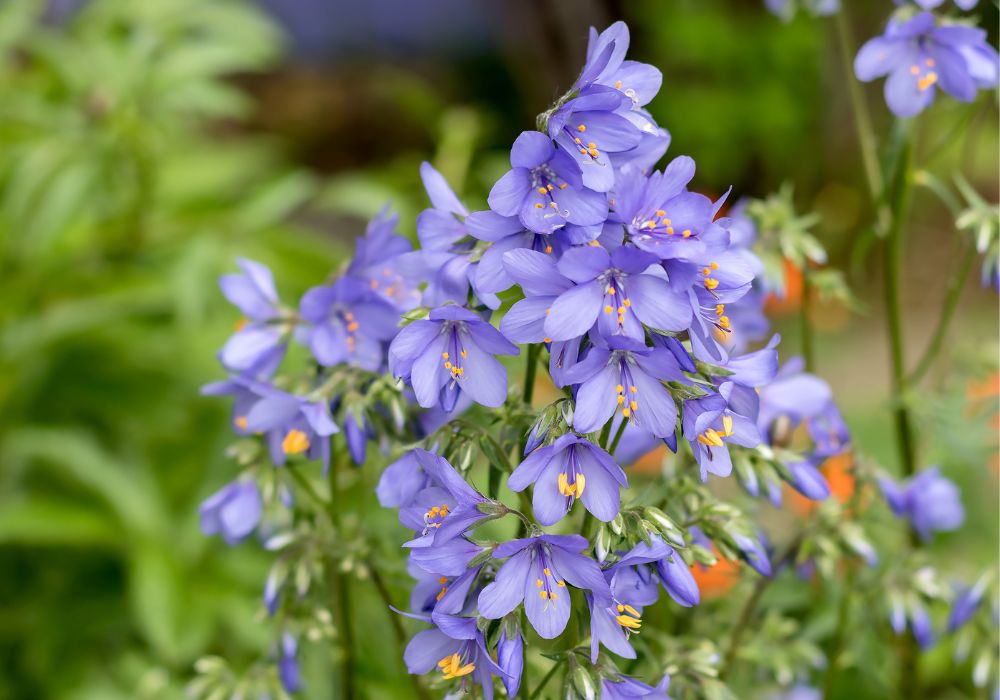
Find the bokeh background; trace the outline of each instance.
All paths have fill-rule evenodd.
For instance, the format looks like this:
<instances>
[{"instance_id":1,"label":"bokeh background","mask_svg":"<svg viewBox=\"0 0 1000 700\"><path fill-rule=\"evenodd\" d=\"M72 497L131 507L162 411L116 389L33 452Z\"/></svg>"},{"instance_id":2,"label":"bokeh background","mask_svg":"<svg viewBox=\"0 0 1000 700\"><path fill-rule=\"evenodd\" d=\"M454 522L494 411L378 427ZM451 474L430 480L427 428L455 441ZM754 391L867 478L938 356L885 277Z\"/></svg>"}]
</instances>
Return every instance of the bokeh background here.
<instances>
[{"instance_id":1,"label":"bokeh background","mask_svg":"<svg viewBox=\"0 0 1000 700\"><path fill-rule=\"evenodd\" d=\"M624 18L632 29L631 56L661 68L665 86L649 109L674 137L669 153L695 156L699 191L761 197L793 182L797 207L821 215L817 232L857 297L854 305L814 302L818 371L832 384L861 450L894 469L878 264L851 117L846 72L831 20L801 16L787 25L766 13L760 0L368 0L213 0L10 0L0 3L0 505L0 698L181 698L196 658L209 653L249 663L272 644L259 599L269 557L249 542L232 550L199 534L196 506L232 475L224 451L229 437L226 405L198 395L199 386L222 376L214 356L238 317L217 292L216 279L241 255L272 265L285 300L292 300L343 262L366 219L389 201L412 237L415 216L426 204L417 173L421 160L432 160L473 209L482 207L490 184L505 170L508 146L574 79L585 52L587 28ZM973 577L995 557L998 544L996 470L998 295L972 279L965 291L943 358L923 385L918 405L923 453L961 485L969 516L964 530L935 540L943 570ZM904 289L909 357L915 359L931 332L951 269L967 241L954 232L948 210L921 190L907 235ZM998 198L996 94L983 92L972 108L941 99L920 123L921 155L945 176L960 168L988 201ZM371 697L408 697L377 596L358 593L361 683ZM881 30L890 2L847 2L855 44ZM771 304L787 356L795 351L800 294L793 283L789 297ZM329 658L307 653L305 697L330 697ZM402 530L373 507L364 511L392 547ZM882 133L890 120L877 86L865 90ZM997 8L987 1L980 13L996 44ZM389 583L397 601L405 601L406 578L400 569ZM951 673L945 651L931 660L932 676ZM877 697L847 681L841 697Z\"/></svg>"}]
</instances>

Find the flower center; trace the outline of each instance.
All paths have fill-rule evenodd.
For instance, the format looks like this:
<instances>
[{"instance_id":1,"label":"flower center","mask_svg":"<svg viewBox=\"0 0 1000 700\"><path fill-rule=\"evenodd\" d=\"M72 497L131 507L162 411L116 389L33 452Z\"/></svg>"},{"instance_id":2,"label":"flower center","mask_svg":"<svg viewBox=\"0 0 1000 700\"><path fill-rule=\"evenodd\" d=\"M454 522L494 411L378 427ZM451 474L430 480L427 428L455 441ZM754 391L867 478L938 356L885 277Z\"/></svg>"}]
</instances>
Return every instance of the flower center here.
<instances>
[{"instance_id":1,"label":"flower center","mask_svg":"<svg viewBox=\"0 0 1000 700\"><path fill-rule=\"evenodd\" d=\"M695 235L691 229L684 229L678 233L675 229L672 220L667 216L667 212L662 209L657 209L654 216L643 217L639 215L633 222L632 227L638 233L651 233L664 234L668 236L680 235L681 238L687 239Z\"/></svg>"},{"instance_id":2,"label":"flower center","mask_svg":"<svg viewBox=\"0 0 1000 700\"><path fill-rule=\"evenodd\" d=\"M425 526L422 534L426 534L430 529L440 528L442 521L449 515L449 506L445 503L440 506L435 506L425 512L423 518Z\"/></svg>"},{"instance_id":3,"label":"flower center","mask_svg":"<svg viewBox=\"0 0 1000 700\"><path fill-rule=\"evenodd\" d=\"M615 333L622 332L624 323L625 315L631 306L631 300L627 297L623 286L614 275L610 275L607 286L605 289L605 301L604 312L607 316L613 313L617 314L617 328Z\"/></svg>"},{"instance_id":4,"label":"flower center","mask_svg":"<svg viewBox=\"0 0 1000 700\"><path fill-rule=\"evenodd\" d=\"M311 444L307 435L302 431L295 429L288 431L282 442L282 446L283 452L287 455L299 454L308 450Z\"/></svg>"},{"instance_id":5,"label":"flower center","mask_svg":"<svg viewBox=\"0 0 1000 700\"><path fill-rule=\"evenodd\" d=\"M923 62L923 66L916 64L911 65L910 70L911 75L916 79L917 87L920 92L924 92L934 86L939 81L939 75L933 69L936 64L933 58L926 58Z\"/></svg>"},{"instance_id":6,"label":"flower center","mask_svg":"<svg viewBox=\"0 0 1000 700\"><path fill-rule=\"evenodd\" d=\"M575 448L571 447L569 450L569 456L567 464L567 470L558 475L558 487L560 494L569 499L568 506L571 506L575 499L581 497L586 484L586 477L578 468Z\"/></svg>"},{"instance_id":7,"label":"flower center","mask_svg":"<svg viewBox=\"0 0 1000 700\"><path fill-rule=\"evenodd\" d=\"M234 424L238 429L243 430L247 430L248 426L248 420L246 416L238 416L233 420Z\"/></svg>"},{"instance_id":8,"label":"flower center","mask_svg":"<svg viewBox=\"0 0 1000 700\"><path fill-rule=\"evenodd\" d=\"M709 265L702 268L702 273L704 277L703 282L704 287L715 296L717 296L714 291L719 286L719 279L711 277L711 274L719 269L719 265L715 262L711 262Z\"/></svg>"},{"instance_id":9,"label":"flower center","mask_svg":"<svg viewBox=\"0 0 1000 700\"><path fill-rule=\"evenodd\" d=\"M697 441L701 444L709 448L714 447L721 447L724 445L723 438L732 435L733 422L732 417L725 414L722 418L723 429L721 431L711 428L708 429L698 436Z\"/></svg>"},{"instance_id":10,"label":"flower center","mask_svg":"<svg viewBox=\"0 0 1000 700\"><path fill-rule=\"evenodd\" d=\"M453 379L458 379L463 377L465 372L464 362L467 358L467 353L462 344L457 329L453 327L451 331L451 337L448 347L449 349L442 352L442 359L444 368L450 372Z\"/></svg>"},{"instance_id":11,"label":"flower center","mask_svg":"<svg viewBox=\"0 0 1000 700\"><path fill-rule=\"evenodd\" d=\"M342 323L347 334L345 342L349 353L354 353L356 350L356 334L359 328L359 323L352 312L348 311L341 312Z\"/></svg>"},{"instance_id":12,"label":"flower center","mask_svg":"<svg viewBox=\"0 0 1000 700\"><path fill-rule=\"evenodd\" d=\"M437 664L443 675L446 680L464 676L474 671L476 667L474 663L467 663L463 665L462 657L457 652L441 659Z\"/></svg>"},{"instance_id":13,"label":"flower center","mask_svg":"<svg viewBox=\"0 0 1000 700\"><path fill-rule=\"evenodd\" d=\"M447 592L448 588L447 583L449 582L447 577L442 576L439 580L441 587L440 591L436 594L436 600L440 601Z\"/></svg>"},{"instance_id":14,"label":"flower center","mask_svg":"<svg viewBox=\"0 0 1000 700\"><path fill-rule=\"evenodd\" d=\"M554 195L568 187L568 183L562 180L548 164L544 164L531 169L531 186L540 200L534 204L536 209L552 209L545 213L543 218L560 217L564 219L570 217L570 211L561 209Z\"/></svg>"},{"instance_id":15,"label":"flower center","mask_svg":"<svg viewBox=\"0 0 1000 700\"><path fill-rule=\"evenodd\" d=\"M638 634L642 622L640 613L630 605L618 603L615 608L618 614L615 618L619 625L623 627L627 636L633 633Z\"/></svg>"},{"instance_id":16,"label":"flower center","mask_svg":"<svg viewBox=\"0 0 1000 700\"><path fill-rule=\"evenodd\" d=\"M536 586L539 590L539 595L540 599L547 601L545 607L547 609L550 602L558 599L558 594L555 589L561 588L565 588L566 584L563 580L557 578L548 566L543 566L542 572L543 576L536 579ZM546 563L542 554L542 564Z\"/></svg>"},{"instance_id":17,"label":"flower center","mask_svg":"<svg viewBox=\"0 0 1000 700\"><path fill-rule=\"evenodd\" d=\"M573 137L573 141L579 150L580 154L588 156L593 160L597 160L600 154L596 143L587 139L585 135L587 128L585 124L581 123L576 128L577 135L573 134L568 127L564 127L567 132Z\"/></svg>"}]
</instances>

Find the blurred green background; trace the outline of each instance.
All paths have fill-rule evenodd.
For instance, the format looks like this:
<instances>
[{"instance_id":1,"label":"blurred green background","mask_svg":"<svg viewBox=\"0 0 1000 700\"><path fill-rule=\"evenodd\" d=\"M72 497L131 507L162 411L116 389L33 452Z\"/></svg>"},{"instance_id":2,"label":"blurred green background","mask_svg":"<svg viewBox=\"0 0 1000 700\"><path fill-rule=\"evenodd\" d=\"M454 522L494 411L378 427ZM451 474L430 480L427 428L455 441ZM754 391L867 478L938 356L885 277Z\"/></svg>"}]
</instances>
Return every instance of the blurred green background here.
<instances>
[{"instance_id":1,"label":"blurred green background","mask_svg":"<svg viewBox=\"0 0 1000 700\"><path fill-rule=\"evenodd\" d=\"M223 453L229 437L226 405L199 396L198 387L223 375L213 357L237 319L215 287L238 255L271 264L285 300L292 300L342 262L365 219L390 201L407 235L425 202L416 168L430 158L475 210L506 165L508 144L572 81L583 59L587 27L625 18L632 30L631 57L660 67L665 85L650 109L673 136L670 155L691 154L699 163L696 189L760 197L792 181L799 207L822 215L818 233L860 300L860 308L818 307L818 368L835 390L862 449L892 467L894 455L886 399L886 355L879 304L880 267L863 242L869 214L855 143L844 65L830 20L777 21L757 0L514 0L503 2L377 0L373 2L190 0L7 1L0 9L0 510L0 698L181 698L195 659L209 652L240 662L265 652L272 641L259 602L269 557L250 542L231 550L199 534L196 505L233 475ZM961 485L970 517L963 532L937 539L936 549L953 575L975 576L997 550L996 433L997 295L971 280L943 359L920 392L923 452ZM909 355L915 359L930 334L956 253L964 246L943 205L923 190L908 231L905 290ZM998 136L995 93L982 93L973 107L940 100L920 122L921 143L944 178L959 168L988 200L996 201ZM356 620L365 625L359 674L370 697L407 696L398 660L383 647L389 628L375 596L360 596ZM847 1L857 42L878 32L891 3ZM307 697L330 697L327 657L307 655ZM797 347L793 302L778 317L787 356ZM876 123L883 131L890 121L877 84L866 89ZM392 543L402 534L390 515L371 516ZM403 603L407 584L400 568L391 582L394 598ZM983 26L997 28L997 8L984 2ZM977 412L969 407L969 386L986 394ZM945 652L936 672L949 674Z\"/></svg>"}]
</instances>

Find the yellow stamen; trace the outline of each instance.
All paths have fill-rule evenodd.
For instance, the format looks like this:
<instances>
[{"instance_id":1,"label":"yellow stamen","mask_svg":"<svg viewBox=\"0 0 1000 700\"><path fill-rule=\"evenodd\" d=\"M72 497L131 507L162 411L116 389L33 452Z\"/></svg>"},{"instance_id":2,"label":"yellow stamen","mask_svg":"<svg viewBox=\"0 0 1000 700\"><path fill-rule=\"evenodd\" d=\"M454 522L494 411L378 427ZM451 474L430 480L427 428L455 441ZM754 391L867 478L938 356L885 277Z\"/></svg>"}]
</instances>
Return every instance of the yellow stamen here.
<instances>
[{"instance_id":1,"label":"yellow stamen","mask_svg":"<svg viewBox=\"0 0 1000 700\"><path fill-rule=\"evenodd\" d=\"M246 430L248 426L248 419L244 416L239 416L234 419L235 426L241 430Z\"/></svg>"},{"instance_id":2,"label":"yellow stamen","mask_svg":"<svg viewBox=\"0 0 1000 700\"><path fill-rule=\"evenodd\" d=\"M586 131L586 127L584 124L580 124L577 128L579 132L583 133L584 132Z\"/></svg>"},{"instance_id":3,"label":"yellow stamen","mask_svg":"<svg viewBox=\"0 0 1000 700\"><path fill-rule=\"evenodd\" d=\"M310 441L305 433L294 428L287 433L282 443L282 447L283 451L286 455L297 454L304 452L310 448Z\"/></svg>"}]
</instances>

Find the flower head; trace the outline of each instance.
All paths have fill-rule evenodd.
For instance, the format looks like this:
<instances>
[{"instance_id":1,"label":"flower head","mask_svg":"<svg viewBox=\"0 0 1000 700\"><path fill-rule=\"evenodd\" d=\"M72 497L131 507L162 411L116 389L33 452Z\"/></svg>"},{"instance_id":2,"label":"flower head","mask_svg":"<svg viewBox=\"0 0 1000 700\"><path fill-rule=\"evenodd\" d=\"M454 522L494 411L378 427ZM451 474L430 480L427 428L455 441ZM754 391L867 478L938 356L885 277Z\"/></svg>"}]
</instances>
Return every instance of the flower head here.
<instances>
[{"instance_id":1,"label":"flower head","mask_svg":"<svg viewBox=\"0 0 1000 700\"><path fill-rule=\"evenodd\" d=\"M467 691L470 680L481 686L485 697L489 700L493 697L493 676L507 677L505 672L494 662L486 648L484 636L477 628L475 618L451 618L442 621L445 626L432 628L418 633L411 639L404 653L404 661L410 674L423 674L433 671L439 672L443 680L456 680L462 691Z\"/></svg>"},{"instance_id":2,"label":"flower head","mask_svg":"<svg viewBox=\"0 0 1000 700\"><path fill-rule=\"evenodd\" d=\"M517 493L533 484L533 509L539 523L546 526L554 524L563 518L577 499L581 500L585 508L599 520L606 522L611 521L619 513L620 499L619 488L627 488L627 477L609 454L586 439L572 433L559 438L551 445L536 449L514 470L508 481L508 486Z\"/></svg>"},{"instance_id":3,"label":"flower head","mask_svg":"<svg viewBox=\"0 0 1000 700\"><path fill-rule=\"evenodd\" d=\"M248 479L241 479L229 483L202 503L199 509L202 532L206 535L222 534L227 544L233 545L245 538L256 528L261 516L262 508L261 497L255 481Z\"/></svg>"},{"instance_id":4,"label":"flower head","mask_svg":"<svg viewBox=\"0 0 1000 700\"><path fill-rule=\"evenodd\" d=\"M891 509L897 517L906 518L917 533L927 542L936 531L949 531L957 529L964 522L965 514L958 488L954 483L940 474L939 468L935 466L925 469L908 481L898 483L887 477L880 478L879 483L883 493Z\"/></svg>"},{"instance_id":5,"label":"flower head","mask_svg":"<svg viewBox=\"0 0 1000 700\"><path fill-rule=\"evenodd\" d=\"M960 102L972 102L978 89L992 89L997 84L1000 61L996 51L986 42L986 32L974 27L943 23L929 12L923 12L905 21L891 20L883 36L874 38L863 45L855 59L855 73L860 80L867 82L888 75L885 85L885 97L891 111L899 117L909 117L920 113L933 102L938 87Z\"/></svg>"},{"instance_id":6,"label":"flower head","mask_svg":"<svg viewBox=\"0 0 1000 700\"><path fill-rule=\"evenodd\" d=\"M566 589L567 584L591 592L595 599L606 605L611 602L611 591L597 563L580 553L588 546L587 540L579 535L542 535L514 540L499 545L492 554L495 559L509 558L500 568L493 583L485 587L478 597L479 615L488 619L498 619L511 612L523 602L527 617L538 634L545 639L553 639L561 634L569 619L571 608L570 594Z\"/></svg>"},{"instance_id":7,"label":"flower head","mask_svg":"<svg viewBox=\"0 0 1000 700\"><path fill-rule=\"evenodd\" d=\"M226 342L219 354L220 361L229 370L259 377L270 376L281 362L295 322L281 309L271 271L265 265L241 258L236 261L243 272L221 276L219 281L220 287L226 298L244 314L235 334Z\"/></svg>"},{"instance_id":8,"label":"flower head","mask_svg":"<svg viewBox=\"0 0 1000 700\"><path fill-rule=\"evenodd\" d=\"M728 390L733 384L720 386L720 393L702 398L689 400L684 403L683 422L683 431L700 466L702 479L706 481L708 473L725 477L732 472L732 464L728 449L730 443L747 447L754 447L760 443L760 436L754 421L734 410L736 406L727 399Z\"/></svg>"},{"instance_id":9,"label":"flower head","mask_svg":"<svg viewBox=\"0 0 1000 700\"><path fill-rule=\"evenodd\" d=\"M611 678L606 677L602 679L601 684L602 693L601 700L631 700L635 698L646 698L650 700L670 700L667 693L669 689L670 679L666 674L655 687L633 678L623 675L618 675L617 677Z\"/></svg>"},{"instance_id":10,"label":"flower head","mask_svg":"<svg viewBox=\"0 0 1000 700\"><path fill-rule=\"evenodd\" d=\"M460 393L465 393L477 403L491 407L501 406L507 395L507 372L494 354L517 355L519 350L492 326L474 313L462 307L448 305L432 310L427 320L415 321L400 331L389 348L389 368L396 377L407 378L413 387L418 403L425 409L439 404L447 411L454 409Z\"/></svg>"}]
</instances>

